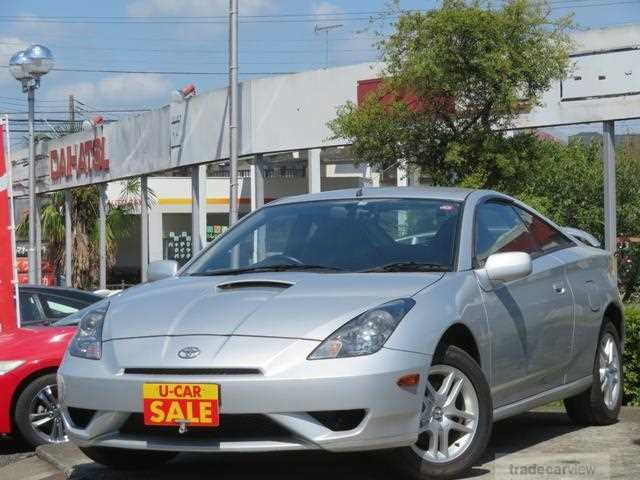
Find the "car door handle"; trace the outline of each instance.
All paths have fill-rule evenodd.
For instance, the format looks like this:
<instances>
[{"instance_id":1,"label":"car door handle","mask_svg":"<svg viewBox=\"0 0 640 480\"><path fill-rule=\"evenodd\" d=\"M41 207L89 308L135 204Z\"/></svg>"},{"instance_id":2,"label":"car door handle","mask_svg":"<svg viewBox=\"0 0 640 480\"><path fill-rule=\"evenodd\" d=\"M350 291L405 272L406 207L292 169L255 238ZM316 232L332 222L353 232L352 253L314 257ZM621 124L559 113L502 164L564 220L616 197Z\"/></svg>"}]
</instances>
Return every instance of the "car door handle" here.
<instances>
[{"instance_id":1,"label":"car door handle","mask_svg":"<svg viewBox=\"0 0 640 480\"><path fill-rule=\"evenodd\" d=\"M566 290L565 287L563 283L557 283L552 285L555 292L561 295L565 294Z\"/></svg>"}]
</instances>

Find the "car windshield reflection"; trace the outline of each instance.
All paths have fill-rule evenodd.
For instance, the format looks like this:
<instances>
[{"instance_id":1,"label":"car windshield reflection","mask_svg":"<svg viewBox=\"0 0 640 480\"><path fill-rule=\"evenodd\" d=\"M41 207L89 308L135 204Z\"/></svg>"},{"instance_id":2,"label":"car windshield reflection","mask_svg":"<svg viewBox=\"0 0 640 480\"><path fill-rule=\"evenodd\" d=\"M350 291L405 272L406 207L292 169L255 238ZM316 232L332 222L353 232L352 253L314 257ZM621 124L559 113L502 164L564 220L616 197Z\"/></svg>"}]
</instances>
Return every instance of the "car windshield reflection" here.
<instances>
[{"instance_id":1,"label":"car windshield reflection","mask_svg":"<svg viewBox=\"0 0 640 480\"><path fill-rule=\"evenodd\" d=\"M189 265L182 275L201 276L281 271L306 271L322 273L435 271L450 271L453 267L454 251L457 235L460 206L458 202L428 199L393 199L378 199L330 200L268 206L253 214L224 235Z\"/></svg>"}]
</instances>

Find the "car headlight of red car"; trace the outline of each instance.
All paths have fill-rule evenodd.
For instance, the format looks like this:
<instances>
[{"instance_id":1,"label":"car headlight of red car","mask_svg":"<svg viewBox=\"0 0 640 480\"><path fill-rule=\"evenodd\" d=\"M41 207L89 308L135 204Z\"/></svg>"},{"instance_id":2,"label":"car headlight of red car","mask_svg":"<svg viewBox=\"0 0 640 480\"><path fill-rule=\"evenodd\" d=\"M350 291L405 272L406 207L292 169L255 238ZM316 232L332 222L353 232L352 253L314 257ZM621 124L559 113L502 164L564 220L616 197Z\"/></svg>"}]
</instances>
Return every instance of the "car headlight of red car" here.
<instances>
[{"instance_id":1,"label":"car headlight of red car","mask_svg":"<svg viewBox=\"0 0 640 480\"><path fill-rule=\"evenodd\" d=\"M69 354L76 357L97 360L101 359L102 333L104 320L109 307L109 302L105 301L95 305L83 313L79 321L78 330L70 344L69 349Z\"/></svg>"}]
</instances>

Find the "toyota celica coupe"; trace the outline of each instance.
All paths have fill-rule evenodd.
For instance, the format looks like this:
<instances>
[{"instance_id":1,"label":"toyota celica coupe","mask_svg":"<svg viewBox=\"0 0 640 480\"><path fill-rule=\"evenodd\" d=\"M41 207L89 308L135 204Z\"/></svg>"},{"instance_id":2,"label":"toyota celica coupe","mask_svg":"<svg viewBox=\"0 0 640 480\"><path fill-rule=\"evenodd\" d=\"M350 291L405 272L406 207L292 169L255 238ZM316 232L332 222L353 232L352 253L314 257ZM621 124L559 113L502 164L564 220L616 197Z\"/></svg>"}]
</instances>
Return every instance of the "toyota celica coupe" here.
<instances>
[{"instance_id":1,"label":"toyota celica coupe","mask_svg":"<svg viewBox=\"0 0 640 480\"><path fill-rule=\"evenodd\" d=\"M569 415L576 422L599 425L615 422L622 399L621 355L624 326L613 258L605 251L586 244L517 200L492 191L436 188L364 188L284 198L251 213L179 270L172 261L150 264L151 283L136 287L94 305L84 315L57 377L67 435L98 463L120 468L159 464L182 452L258 452L320 449L333 452L380 450L414 478L443 478L458 475L477 462L489 439L493 422L563 398Z\"/></svg>"}]
</instances>

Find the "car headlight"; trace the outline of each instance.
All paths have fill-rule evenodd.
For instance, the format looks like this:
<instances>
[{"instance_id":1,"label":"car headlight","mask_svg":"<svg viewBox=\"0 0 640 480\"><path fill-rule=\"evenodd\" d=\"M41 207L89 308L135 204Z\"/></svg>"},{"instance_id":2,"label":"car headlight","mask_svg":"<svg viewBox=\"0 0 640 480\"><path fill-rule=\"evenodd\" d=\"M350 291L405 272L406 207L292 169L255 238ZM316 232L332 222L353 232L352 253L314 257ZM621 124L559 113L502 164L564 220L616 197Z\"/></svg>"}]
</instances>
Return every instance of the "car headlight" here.
<instances>
[{"instance_id":1,"label":"car headlight","mask_svg":"<svg viewBox=\"0 0 640 480\"><path fill-rule=\"evenodd\" d=\"M102 332L104 320L110 303L106 301L100 303L84 312L79 322L78 329L69 347L69 353L73 356L82 358L98 360L101 358L102 342Z\"/></svg>"},{"instance_id":2,"label":"car headlight","mask_svg":"<svg viewBox=\"0 0 640 480\"><path fill-rule=\"evenodd\" d=\"M0 361L0 375L3 375L10 372L10 371L14 370L26 362L23 360L11 360L9 361Z\"/></svg>"},{"instance_id":3,"label":"car headlight","mask_svg":"<svg viewBox=\"0 0 640 480\"><path fill-rule=\"evenodd\" d=\"M308 360L331 359L361 356L373 354L380 350L394 331L398 324L406 314L415 304L414 299L399 299L384 304L361 314L344 325L327 338L309 355Z\"/></svg>"}]
</instances>

